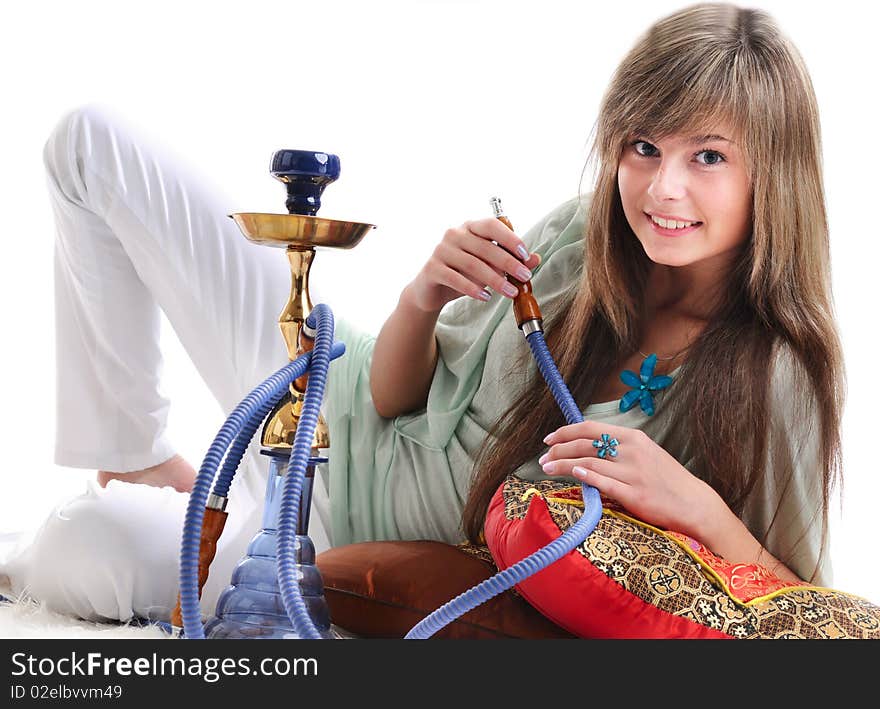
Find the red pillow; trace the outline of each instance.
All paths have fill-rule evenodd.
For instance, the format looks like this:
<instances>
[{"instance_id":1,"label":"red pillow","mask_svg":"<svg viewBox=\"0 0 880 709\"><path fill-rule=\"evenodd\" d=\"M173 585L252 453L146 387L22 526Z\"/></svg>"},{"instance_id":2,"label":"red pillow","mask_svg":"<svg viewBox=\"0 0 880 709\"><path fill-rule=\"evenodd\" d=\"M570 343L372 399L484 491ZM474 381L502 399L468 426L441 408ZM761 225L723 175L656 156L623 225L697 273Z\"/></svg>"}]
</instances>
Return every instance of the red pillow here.
<instances>
[{"instance_id":1,"label":"red pillow","mask_svg":"<svg viewBox=\"0 0 880 709\"><path fill-rule=\"evenodd\" d=\"M557 561L516 585L521 595L550 620L578 636L592 638L880 638L880 608L862 598L834 590L783 581L758 565L730 564L685 535L657 529L627 515L621 508L606 505L599 523L583 543ZM580 518L583 506L581 487L554 481L529 482L511 475L494 495L487 514L484 531L487 544L499 568L507 568L556 539Z\"/></svg>"}]
</instances>

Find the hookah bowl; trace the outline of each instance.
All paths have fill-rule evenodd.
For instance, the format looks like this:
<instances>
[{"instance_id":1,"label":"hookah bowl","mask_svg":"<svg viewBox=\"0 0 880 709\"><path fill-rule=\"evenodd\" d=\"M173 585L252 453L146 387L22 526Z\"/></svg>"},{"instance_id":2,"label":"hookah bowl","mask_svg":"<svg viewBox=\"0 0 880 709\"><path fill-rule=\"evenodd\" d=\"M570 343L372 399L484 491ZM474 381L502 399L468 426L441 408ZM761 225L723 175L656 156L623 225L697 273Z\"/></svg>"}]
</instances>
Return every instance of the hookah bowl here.
<instances>
[{"instance_id":1,"label":"hookah bowl","mask_svg":"<svg viewBox=\"0 0 880 709\"><path fill-rule=\"evenodd\" d=\"M254 243L285 249L291 270L292 285L289 298L278 320L290 361L313 349L315 332L304 331L305 322L313 308L308 289L308 277L317 247L352 249L375 225L316 217L324 188L340 176L340 164L338 156L320 152L284 149L274 152L270 166L271 175L286 185L288 214L254 213L230 214L246 238ZM268 414L261 433L262 454L270 457L262 530L250 541L245 557L236 565L230 585L220 594L215 612L205 626L205 638L250 638L271 639L299 637L285 611L277 578L277 526L282 488L303 404L308 377L307 373L290 383L289 390ZM324 416L319 416L306 469L299 506L299 519L294 552L301 593L313 623L323 638L336 637L331 627L328 608L323 593L323 583L315 561L315 548L307 532L315 466L330 459L320 455L321 449L330 448L329 434Z\"/></svg>"}]
</instances>

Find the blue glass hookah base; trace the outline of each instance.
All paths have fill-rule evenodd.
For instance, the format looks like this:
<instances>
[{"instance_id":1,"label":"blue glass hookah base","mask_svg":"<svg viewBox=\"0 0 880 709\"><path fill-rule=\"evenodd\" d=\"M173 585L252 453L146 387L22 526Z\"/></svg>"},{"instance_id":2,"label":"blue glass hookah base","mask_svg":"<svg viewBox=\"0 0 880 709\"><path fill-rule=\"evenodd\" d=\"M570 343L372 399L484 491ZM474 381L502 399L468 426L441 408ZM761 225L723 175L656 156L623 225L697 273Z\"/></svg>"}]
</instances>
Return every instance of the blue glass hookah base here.
<instances>
[{"instance_id":1,"label":"blue glass hookah base","mask_svg":"<svg viewBox=\"0 0 880 709\"><path fill-rule=\"evenodd\" d=\"M277 578L277 523L284 478L290 461L287 453L265 449L261 452L271 458L263 517L263 529L251 540L245 556L234 569L230 585L220 594L214 616L205 624L205 638L210 639L296 639L300 637L294 628L285 610ZM300 503L299 518L300 527L294 544L294 556L302 597L314 625L324 639L333 639L337 637L331 626L329 610L324 595L323 581L315 562L315 548L307 533L312 489L316 463L327 462L327 458L312 457L308 460Z\"/></svg>"}]
</instances>

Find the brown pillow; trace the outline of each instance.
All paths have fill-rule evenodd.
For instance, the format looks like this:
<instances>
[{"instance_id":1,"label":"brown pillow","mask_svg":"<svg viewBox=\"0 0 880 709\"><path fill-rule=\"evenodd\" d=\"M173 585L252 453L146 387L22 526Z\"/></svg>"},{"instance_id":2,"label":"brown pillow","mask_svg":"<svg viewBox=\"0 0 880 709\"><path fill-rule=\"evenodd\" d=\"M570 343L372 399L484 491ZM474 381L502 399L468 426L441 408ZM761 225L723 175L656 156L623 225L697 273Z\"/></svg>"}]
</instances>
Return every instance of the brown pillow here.
<instances>
[{"instance_id":1,"label":"brown pillow","mask_svg":"<svg viewBox=\"0 0 880 709\"><path fill-rule=\"evenodd\" d=\"M481 547L464 548L434 541L381 541L359 543L328 549L317 556L316 563L323 578L325 595L333 624L359 637L374 638L403 638L417 623L450 600L495 574L497 570L491 562L478 557ZM435 633L432 638L480 639L503 638L571 638L576 637L543 616L515 592L509 589L473 609Z\"/></svg>"}]
</instances>

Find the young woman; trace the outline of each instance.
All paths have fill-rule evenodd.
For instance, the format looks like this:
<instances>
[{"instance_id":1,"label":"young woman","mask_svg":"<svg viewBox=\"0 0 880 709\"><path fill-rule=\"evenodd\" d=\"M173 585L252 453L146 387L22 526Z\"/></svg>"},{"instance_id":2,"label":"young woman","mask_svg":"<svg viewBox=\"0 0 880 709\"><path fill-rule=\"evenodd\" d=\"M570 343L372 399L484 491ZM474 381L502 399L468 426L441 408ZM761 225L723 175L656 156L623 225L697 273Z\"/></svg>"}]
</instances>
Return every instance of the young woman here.
<instances>
[{"instance_id":1,"label":"young woman","mask_svg":"<svg viewBox=\"0 0 880 709\"><path fill-rule=\"evenodd\" d=\"M476 461L473 480L456 488L464 504L464 531L477 542L490 498L510 471L529 479L562 475L589 483L648 523L687 533L732 562L759 562L783 578L831 583L827 530L827 498L840 462L839 429L843 394L842 356L832 313L828 236L822 179L818 111L810 79L799 54L765 13L726 4L689 7L654 24L624 59L603 96L592 157L599 157L598 177L592 194L564 205L522 239L494 218L479 219L447 232L427 264L407 288L376 342L371 369L371 395L380 414L391 418L426 406L428 443L454 448L456 436ZM575 400L585 406L585 423L567 426L510 315L510 301L479 302L484 284L503 293L505 275L538 264L534 251L544 257L532 286L545 315L547 343ZM648 371L672 383L645 396L634 373ZM594 444L605 433L618 440L617 455L600 457ZM485 447L469 445L483 438L470 430L473 423L486 431ZM522 264L513 256L520 247L531 254ZM444 417L462 411L456 427Z\"/></svg>"},{"instance_id":2,"label":"young woman","mask_svg":"<svg viewBox=\"0 0 880 709\"><path fill-rule=\"evenodd\" d=\"M591 159L599 165L593 190L564 202L521 237L490 216L448 230L375 338L336 313L336 339L346 342L346 355L331 362L323 410L331 435L330 462L315 490L329 489L329 506L312 515L313 533L325 527L333 546L371 539L479 540L488 501L510 472L531 480L560 475L587 482L648 523L688 533L730 561L760 562L783 577L831 585L827 521L828 494L840 468L840 422L844 388L841 350L833 319L818 113L810 79L798 52L765 13L725 3L687 7L651 26L618 67L602 101ZM187 170L112 114L88 106L63 118L45 148L57 225L59 393L56 463L98 469L100 482L48 520L26 552L5 569L17 592L26 589L52 607L84 617L167 617L176 601L179 533L193 471L164 436L168 402L158 395L158 307L163 309L226 414L286 358L275 320L289 288L287 265L241 238L222 201ZM209 609L258 526L266 469L255 443L230 495L230 516L203 597ZM530 280L542 312L548 347L586 419L567 427L514 320L504 273ZM599 457L593 443L606 434L617 439L616 456ZM647 391L636 373L657 377Z\"/></svg>"}]
</instances>

